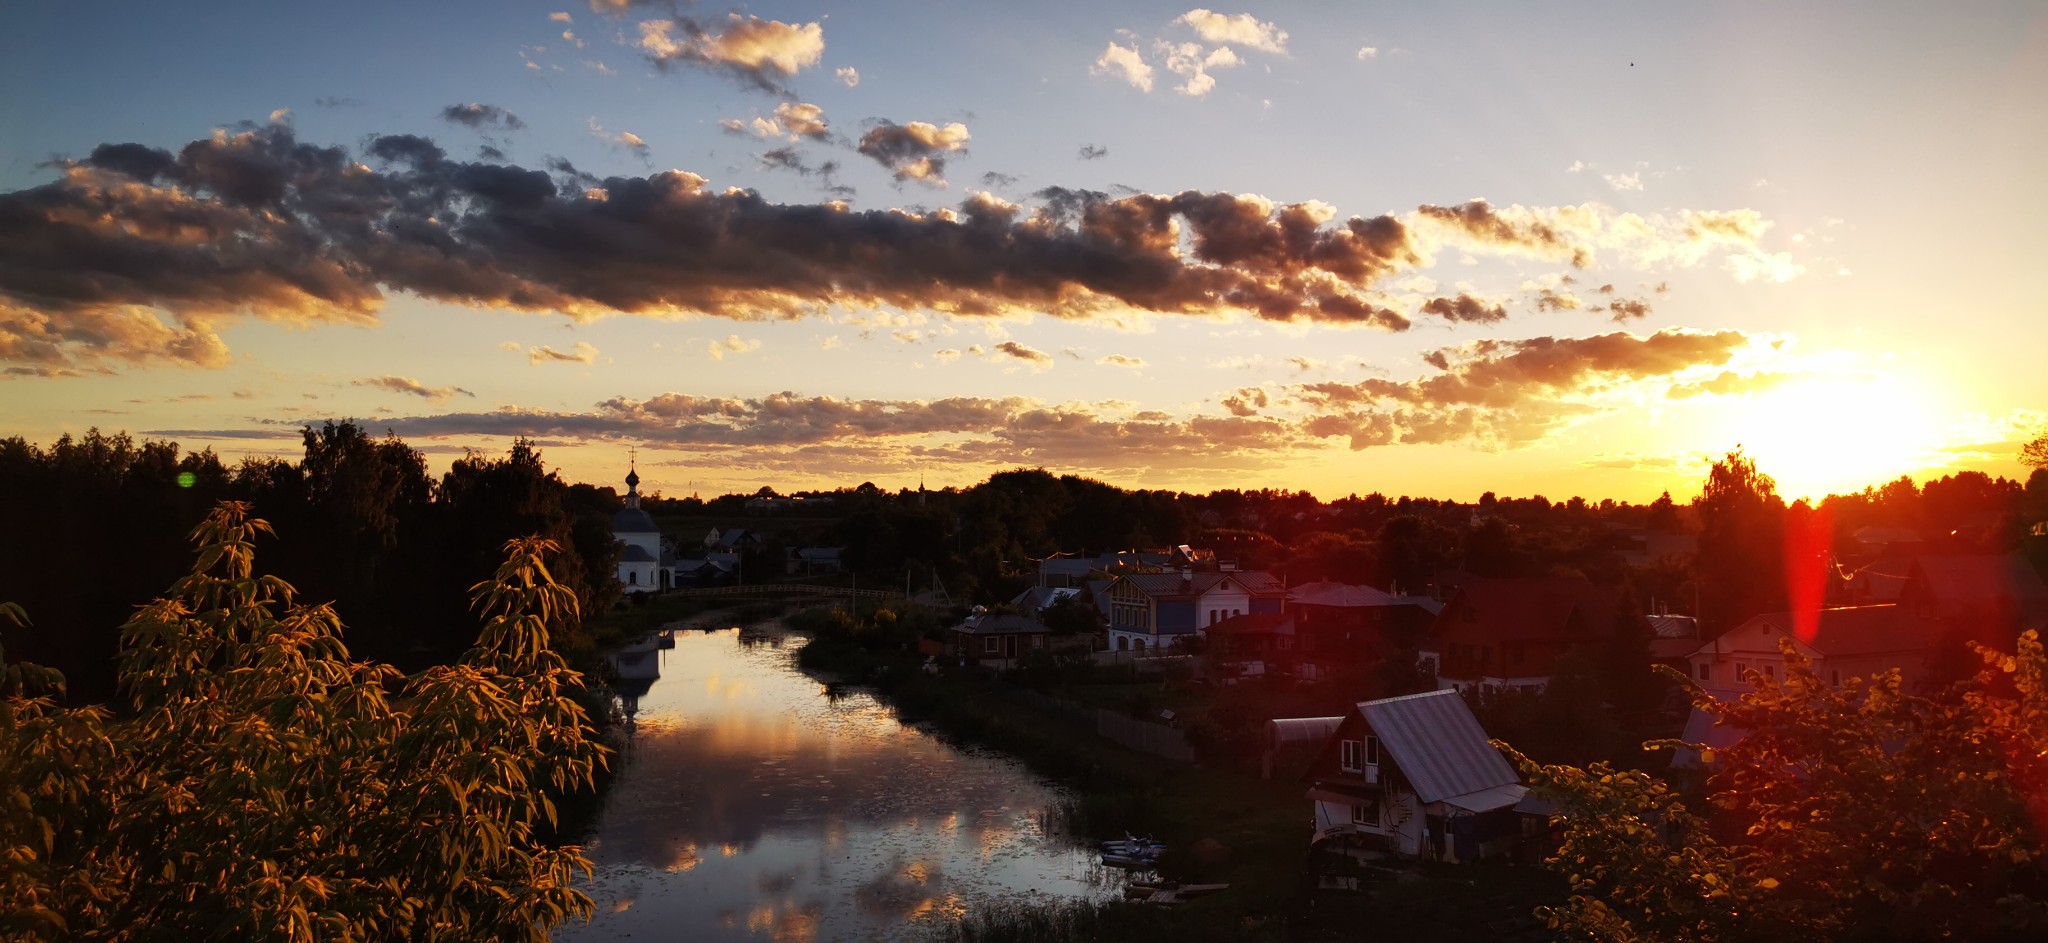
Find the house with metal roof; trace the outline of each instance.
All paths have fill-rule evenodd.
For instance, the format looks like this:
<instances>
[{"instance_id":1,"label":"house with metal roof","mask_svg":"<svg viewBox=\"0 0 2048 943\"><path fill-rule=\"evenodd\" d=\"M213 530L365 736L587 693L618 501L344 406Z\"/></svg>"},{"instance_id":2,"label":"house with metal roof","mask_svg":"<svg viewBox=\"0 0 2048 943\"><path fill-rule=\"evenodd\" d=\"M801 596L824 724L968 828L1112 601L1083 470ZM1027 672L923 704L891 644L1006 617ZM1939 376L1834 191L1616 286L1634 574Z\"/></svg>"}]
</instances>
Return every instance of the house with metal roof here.
<instances>
[{"instance_id":1,"label":"house with metal roof","mask_svg":"<svg viewBox=\"0 0 2048 943\"><path fill-rule=\"evenodd\" d=\"M1175 573L1129 573L1113 580L1098 603L1108 620L1109 646L1116 651L1155 651L1183 639L1201 637L1208 626L1242 614L1280 614L1285 607L1286 588L1283 582L1267 573L1254 571L1224 573L1183 571Z\"/></svg>"},{"instance_id":2,"label":"house with metal roof","mask_svg":"<svg viewBox=\"0 0 2048 943\"><path fill-rule=\"evenodd\" d=\"M1457 691L1439 691L1361 702L1337 724L1300 780L1307 785L1314 816L1313 844L1321 850L1347 853L1374 850L1449 862L1469 862L1511 853L1523 835L1522 816L1516 811L1529 792L1504 756L1493 745Z\"/></svg>"},{"instance_id":3,"label":"house with metal roof","mask_svg":"<svg viewBox=\"0 0 2048 943\"><path fill-rule=\"evenodd\" d=\"M1832 684L1897 669L1910 689L1926 676L1927 660L1940 638L1940 625L1901 603L1760 614L1698 647L1688 658L1692 677L1703 686L1743 688L1746 672L1754 671L1773 678L1783 678L1785 660L1779 644L1783 639L1810 661L1817 676Z\"/></svg>"},{"instance_id":4,"label":"house with metal roof","mask_svg":"<svg viewBox=\"0 0 2048 943\"><path fill-rule=\"evenodd\" d=\"M1092 639L1084 634L1059 635L1035 617L1021 613L994 613L981 611L978 606L975 613L948 631L954 653L964 662L1000 669L1012 667L1035 651L1086 651L1092 647Z\"/></svg>"}]
</instances>

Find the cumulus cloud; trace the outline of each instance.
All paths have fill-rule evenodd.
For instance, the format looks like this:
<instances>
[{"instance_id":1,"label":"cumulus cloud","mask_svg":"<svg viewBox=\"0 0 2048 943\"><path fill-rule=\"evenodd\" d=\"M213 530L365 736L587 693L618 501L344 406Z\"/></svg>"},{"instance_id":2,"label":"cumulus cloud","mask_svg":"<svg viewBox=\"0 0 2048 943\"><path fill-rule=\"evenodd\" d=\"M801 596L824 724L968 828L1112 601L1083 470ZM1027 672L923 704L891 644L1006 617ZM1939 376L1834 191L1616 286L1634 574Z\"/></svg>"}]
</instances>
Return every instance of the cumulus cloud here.
<instances>
[{"instance_id":1,"label":"cumulus cloud","mask_svg":"<svg viewBox=\"0 0 2048 943\"><path fill-rule=\"evenodd\" d=\"M1713 376L1697 382L1674 385L1667 390L1667 396L1672 399L1684 399L1707 395L1731 395L1768 390L1793 379L1793 375L1766 371L1747 373L1735 371L1724 371Z\"/></svg>"},{"instance_id":2,"label":"cumulus cloud","mask_svg":"<svg viewBox=\"0 0 2048 943\"><path fill-rule=\"evenodd\" d=\"M748 134L765 139L782 138L795 142L805 138L824 139L829 137L829 129L821 107L812 104L796 102L785 102L778 105L770 117L756 117L744 122L737 118L721 120L721 126L727 133Z\"/></svg>"},{"instance_id":3,"label":"cumulus cloud","mask_svg":"<svg viewBox=\"0 0 2048 943\"><path fill-rule=\"evenodd\" d=\"M545 345L526 348L530 365L538 365L552 362L593 363L600 351L588 342L577 342L570 351L561 351Z\"/></svg>"},{"instance_id":4,"label":"cumulus cloud","mask_svg":"<svg viewBox=\"0 0 2048 943\"><path fill-rule=\"evenodd\" d=\"M1239 417L1253 417L1270 405L1270 397L1264 389L1256 387L1246 387L1222 399L1222 405L1233 415Z\"/></svg>"},{"instance_id":5,"label":"cumulus cloud","mask_svg":"<svg viewBox=\"0 0 2048 943\"><path fill-rule=\"evenodd\" d=\"M558 11L550 14L548 20L565 24L573 23L573 19L570 13L563 11Z\"/></svg>"},{"instance_id":6,"label":"cumulus cloud","mask_svg":"<svg viewBox=\"0 0 2048 943\"><path fill-rule=\"evenodd\" d=\"M290 126L274 125L197 140L174 152L135 144L104 144L82 159L59 164L57 180L0 196L0 361L88 371L123 362L220 366L228 356L217 332L232 320L374 323L388 290L440 302L591 318L617 314L706 315L741 320L818 316L834 306L895 308L967 317L1041 316L1127 325L1135 312L1408 328L1385 292L1448 250L1505 253L1586 264L1609 254L1628 264L1697 264L1711 255L1750 252L1768 222L1749 210L1642 217L1594 207L1421 206L1411 213L1342 219L1325 203L1278 204L1255 195L1199 192L1118 195L1048 186L1020 204L983 192L936 211L855 210L840 202L782 204L681 171L601 179L556 158L540 169L455 159L427 138L396 134L369 140L359 153L299 141ZM910 165L964 143L966 130L881 128L869 151Z\"/></svg>"},{"instance_id":7,"label":"cumulus cloud","mask_svg":"<svg viewBox=\"0 0 2048 943\"><path fill-rule=\"evenodd\" d=\"M1726 263L1728 269L1738 282L1765 281L1782 283L1790 281L1804 274L1806 270L1804 266L1795 262L1788 252L1770 253L1755 251L1728 256Z\"/></svg>"},{"instance_id":8,"label":"cumulus cloud","mask_svg":"<svg viewBox=\"0 0 2048 943\"><path fill-rule=\"evenodd\" d=\"M782 392L753 399L666 393L645 399L613 398L580 412L511 408L485 412L395 417L381 423L403 437L520 436L561 441L633 442L674 451L688 458L727 467L804 472L824 466L869 471L943 467L999 468L1035 464L1106 475L1143 476L1176 471L1248 470L1273 466L1292 449L1324 449L1282 419L1203 415L1176 417L1117 404L1049 403L1026 397L956 397L934 400L860 400ZM247 429L216 431L227 436L250 436ZM279 422L278 431L295 433L296 426Z\"/></svg>"},{"instance_id":9,"label":"cumulus cloud","mask_svg":"<svg viewBox=\"0 0 2048 943\"><path fill-rule=\"evenodd\" d=\"M816 22L799 25L733 13L722 23L706 23L684 16L640 22L637 46L657 66L683 63L722 72L766 91L783 92L782 81L819 62L825 47L822 27Z\"/></svg>"},{"instance_id":10,"label":"cumulus cloud","mask_svg":"<svg viewBox=\"0 0 2048 943\"><path fill-rule=\"evenodd\" d=\"M1377 57L1379 53L1379 48L1371 46L1364 46L1356 51L1355 58L1361 61L1369 60Z\"/></svg>"},{"instance_id":11,"label":"cumulus cloud","mask_svg":"<svg viewBox=\"0 0 2048 943\"><path fill-rule=\"evenodd\" d=\"M1203 40L1213 43L1234 43L1270 54L1285 55L1288 34L1273 22L1261 22L1249 13L1229 15L1219 14L1203 8L1189 10L1175 21L1193 28Z\"/></svg>"},{"instance_id":12,"label":"cumulus cloud","mask_svg":"<svg viewBox=\"0 0 2048 943\"><path fill-rule=\"evenodd\" d=\"M1611 188L1617 191L1643 191L1643 186L1639 172L1628 174L1604 174L1603 178Z\"/></svg>"},{"instance_id":13,"label":"cumulus cloud","mask_svg":"<svg viewBox=\"0 0 2048 943\"><path fill-rule=\"evenodd\" d=\"M1109 354L1095 361L1099 365L1112 366L1133 369L1142 369L1147 365L1146 361L1138 357L1120 354Z\"/></svg>"},{"instance_id":14,"label":"cumulus cloud","mask_svg":"<svg viewBox=\"0 0 2048 943\"><path fill-rule=\"evenodd\" d=\"M1052 356L1014 341L1004 341L994 346L993 351L1025 362L1037 369L1049 368L1053 362Z\"/></svg>"},{"instance_id":15,"label":"cumulus cloud","mask_svg":"<svg viewBox=\"0 0 2048 943\"><path fill-rule=\"evenodd\" d=\"M1348 438L1352 450L1399 443L1472 442L1491 447L1513 447L1533 442L1578 418L1602 411L1597 395L1619 384L1676 377L1725 364L1752 345L1752 338L1736 330L1708 333L1668 330L1644 337L1622 332L1579 338L1486 339L1429 353L1424 359L1436 374L1408 381L1376 378L1354 383L1326 382L1300 385L1297 393L1320 414L1304 421L1303 430L1313 435Z\"/></svg>"},{"instance_id":16,"label":"cumulus cloud","mask_svg":"<svg viewBox=\"0 0 2048 943\"><path fill-rule=\"evenodd\" d=\"M707 347L707 352L712 360L723 360L728 353L744 353L759 349L763 345L759 339L742 339L736 334L729 334L725 339L710 342Z\"/></svg>"},{"instance_id":17,"label":"cumulus cloud","mask_svg":"<svg viewBox=\"0 0 2048 943\"><path fill-rule=\"evenodd\" d=\"M1091 74L1117 76L1142 92L1150 92L1153 87L1154 68L1144 61L1138 49L1134 47L1127 47L1111 41L1091 69Z\"/></svg>"},{"instance_id":18,"label":"cumulus cloud","mask_svg":"<svg viewBox=\"0 0 2048 943\"><path fill-rule=\"evenodd\" d=\"M892 171L897 180L915 180L937 187L946 186L943 176L947 155L963 151L971 136L965 124L954 122L941 127L916 120L902 125L883 120L861 136L855 150Z\"/></svg>"},{"instance_id":19,"label":"cumulus cloud","mask_svg":"<svg viewBox=\"0 0 2048 943\"><path fill-rule=\"evenodd\" d=\"M1241 65L1243 61L1228 46L1206 51L1197 43L1175 43L1160 41L1155 48L1163 56L1167 70L1184 78L1176 90L1191 97L1202 97L1215 88L1216 81L1207 71L1214 68L1226 68Z\"/></svg>"},{"instance_id":20,"label":"cumulus cloud","mask_svg":"<svg viewBox=\"0 0 2048 943\"><path fill-rule=\"evenodd\" d=\"M857 87L860 83L861 78L857 69L852 66L835 69L835 77L849 88Z\"/></svg>"},{"instance_id":21,"label":"cumulus cloud","mask_svg":"<svg viewBox=\"0 0 2048 943\"><path fill-rule=\"evenodd\" d=\"M443 401L458 395L474 397L475 393L458 387L434 387L428 386L413 378L393 375L387 375L379 377L356 379L352 385L380 388L388 391L418 396L433 401Z\"/></svg>"},{"instance_id":22,"label":"cumulus cloud","mask_svg":"<svg viewBox=\"0 0 2048 943\"><path fill-rule=\"evenodd\" d=\"M499 106L472 102L449 105L441 110L440 117L446 121L479 130L489 129L510 131L526 128L525 122L515 114Z\"/></svg>"},{"instance_id":23,"label":"cumulus cloud","mask_svg":"<svg viewBox=\"0 0 2048 943\"><path fill-rule=\"evenodd\" d=\"M1455 322L1492 323L1506 320L1507 314L1504 306L1498 303L1487 303L1464 292L1453 298L1439 297L1430 299L1421 306L1420 313L1433 315Z\"/></svg>"}]
</instances>

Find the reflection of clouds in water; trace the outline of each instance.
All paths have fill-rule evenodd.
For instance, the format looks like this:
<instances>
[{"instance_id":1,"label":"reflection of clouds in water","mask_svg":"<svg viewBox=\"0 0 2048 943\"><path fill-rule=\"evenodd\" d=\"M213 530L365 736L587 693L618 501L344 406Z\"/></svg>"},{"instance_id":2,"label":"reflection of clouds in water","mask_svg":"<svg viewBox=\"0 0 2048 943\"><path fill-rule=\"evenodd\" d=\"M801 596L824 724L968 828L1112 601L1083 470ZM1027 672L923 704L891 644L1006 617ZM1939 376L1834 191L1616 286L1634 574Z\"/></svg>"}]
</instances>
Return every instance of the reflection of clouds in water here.
<instances>
[{"instance_id":1,"label":"reflection of clouds in water","mask_svg":"<svg viewBox=\"0 0 2048 943\"><path fill-rule=\"evenodd\" d=\"M630 935L729 941L764 936L780 940L893 938L915 924L958 915L979 901L1027 893L1099 897L1112 892L1088 850L1049 842L1035 819L1053 796L1036 778L1007 758L957 748L897 721L892 711L858 689L821 697L819 683L791 668L794 648L745 647L743 634L679 633L676 648L661 651L661 677L640 701L640 731L629 746L589 851L599 873L585 888L599 902L599 918L557 933L559 939L615 939Z\"/></svg>"}]
</instances>

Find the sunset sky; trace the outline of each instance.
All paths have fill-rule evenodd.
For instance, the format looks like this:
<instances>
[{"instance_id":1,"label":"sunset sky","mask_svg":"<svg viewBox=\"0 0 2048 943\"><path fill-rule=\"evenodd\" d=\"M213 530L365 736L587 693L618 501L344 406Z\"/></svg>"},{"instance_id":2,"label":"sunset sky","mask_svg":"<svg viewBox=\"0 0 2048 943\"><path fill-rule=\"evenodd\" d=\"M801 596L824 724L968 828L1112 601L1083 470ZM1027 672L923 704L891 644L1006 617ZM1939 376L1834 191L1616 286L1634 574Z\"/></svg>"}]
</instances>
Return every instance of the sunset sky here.
<instances>
[{"instance_id":1,"label":"sunset sky","mask_svg":"<svg viewBox=\"0 0 2048 943\"><path fill-rule=\"evenodd\" d=\"M1793 497L1969 468L2017 477L2017 447L2048 419L2048 226L2048 7L2037 2L1922 4L1138 4L442 2L122 4L28 0L0 11L0 430L42 444L95 425L223 453L297 456L299 426L342 417L403 436L435 465L529 435L570 480L616 483L633 447L648 487L671 495L854 485L966 485L1020 464L1155 489L1276 488L1437 496L1690 497L1708 459L1742 443Z\"/></svg>"}]
</instances>

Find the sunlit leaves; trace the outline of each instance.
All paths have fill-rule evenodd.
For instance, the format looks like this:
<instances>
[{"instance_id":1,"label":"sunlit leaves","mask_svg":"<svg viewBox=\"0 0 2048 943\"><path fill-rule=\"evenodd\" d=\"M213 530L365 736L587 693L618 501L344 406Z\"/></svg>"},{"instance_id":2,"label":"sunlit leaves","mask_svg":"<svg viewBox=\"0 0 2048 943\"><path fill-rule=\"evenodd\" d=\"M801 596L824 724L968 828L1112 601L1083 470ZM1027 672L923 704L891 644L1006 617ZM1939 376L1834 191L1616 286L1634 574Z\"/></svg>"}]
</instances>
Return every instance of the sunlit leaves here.
<instances>
[{"instance_id":1,"label":"sunlit leaves","mask_svg":"<svg viewBox=\"0 0 2048 943\"><path fill-rule=\"evenodd\" d=\"M1744 736L1717 751L1693 744L1712 773L1705 783L1703 813L1695 813L1672 787L1643 773L1519 763L1535 788L1560 800L1565 835L1553 863L1571 878L1572 895L1566 905L1545 912L1553 928L1580 939L1679 940L2037 938L2048 929L2048 872L2042 865L2048 821L2048 663L2038 637L2028 632L2014 655L1985 651L1986 670L1956 698L1932 699L1907 693L1896 672L1837 686L1823 682L1788 643L1784 680L1752 674L1755 690L1733 703L1718 702L1695 690L1697 706Z\"/></svg>"},{"instance_id":2,"label":"sunlit leaves","mask_svg":"<svg viewBox=\"0 0 2048 943\"><path fill-rule=\"evenodd\" d=\"M547 645L578 614L574 594L554 583L544 559L557 548L542 540L513 541L497 578L475 588L488 624L465 661L407 677L384 665L350 662L338 617L327 607L294 605L290 586L254 571L254 539L269 528L230 502L193 532L199 554L193 572L123 626L122 683L133 716L112 724L97 710L56 708L32 666L5 666L0 718L0 831L9 855L0 878L0 939L539 940L555 922L589 912L590 903L570 882L589 866L576 848L538 848L533 824L554 814L541 789L586 786L606 755L570 693L582 682Z\"/></svg>"}]
</instances>

